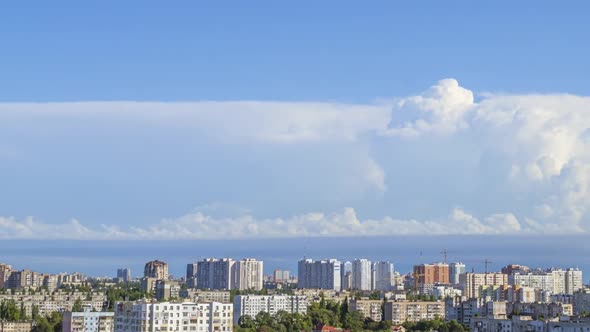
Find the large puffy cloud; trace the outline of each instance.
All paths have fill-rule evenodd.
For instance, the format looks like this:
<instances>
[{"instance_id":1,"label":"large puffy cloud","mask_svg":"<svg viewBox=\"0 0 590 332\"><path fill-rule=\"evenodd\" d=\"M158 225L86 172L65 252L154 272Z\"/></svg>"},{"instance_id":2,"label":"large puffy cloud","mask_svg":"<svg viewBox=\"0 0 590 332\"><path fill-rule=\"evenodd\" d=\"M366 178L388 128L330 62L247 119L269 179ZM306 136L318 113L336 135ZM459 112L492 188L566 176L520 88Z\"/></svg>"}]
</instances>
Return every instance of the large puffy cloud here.
<instances>
[{"instance_id":1,"label":"large puffy cloud","mask_svg":"<svg viewBox=\"0 0 590 332\"><path fill-rule=\"evenodd\" d=\"M83 225L77 221L54 225L28 219L21 221L11 218L0 219L0 234L4 237L36 237L45 234L71 238L184 238L387 235L392 234L462 234L577 233L590 231L590 98L563 94L540 94L517 95L495 94L478 95L451 79L443 79L419 95L399 98L392 103L357 105L330 103L247 102L134 103L130 102L19 104L0 104L0 129L11 131L20 127L15 118L58 121L58 127L74 119L84 119L108 129L114 124L125 130L155 125L165 128L166 132L181 131L195 141L203 140L213 147L209 150L224 154L229 146L254 147L253 152L261 155L268 172L244 177L274 175L271 185L293 189L277 195L258 186L248 188L266 206L279 201L289 201L298 208L277 217L257 216L261 206L247 206L244 212L221 217L200 211L154 223L147 220L140 225L114 226ZM19 158L27 153L3 140L0 158ZM340 213L308 212L313 211L336 211L343 206L355 206ZM329 208L312 204L324 198L330 203ZM235 194L231 201L240 204L247 198ZM379 192L374 196L355 196L356 192Z\"/></svg>"}]
</instances>

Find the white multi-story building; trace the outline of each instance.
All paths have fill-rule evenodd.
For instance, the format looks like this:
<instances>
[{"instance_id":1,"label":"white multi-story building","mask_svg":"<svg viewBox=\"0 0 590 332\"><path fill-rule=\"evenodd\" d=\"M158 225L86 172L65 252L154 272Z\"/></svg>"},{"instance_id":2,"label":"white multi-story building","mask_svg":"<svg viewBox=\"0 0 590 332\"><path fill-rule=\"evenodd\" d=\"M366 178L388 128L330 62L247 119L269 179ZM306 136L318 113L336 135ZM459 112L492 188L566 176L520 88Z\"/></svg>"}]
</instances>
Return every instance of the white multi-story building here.
<instances>
[{"instance_id":1,"label":"white multi-story building","mask_svg":"<svg viewBox=\"0 0 590 332\"><path fill-rule=\"evenodd\" d=\"M92 312L90 307L86 307L83 312L72 312L68 311L64 313L62 323L62 332L114 332L114 312Z\"/></svg>"},{"instance_id":2,"label":"white multi-story building","mask_svg":"<svg viewBox=\"0 0 590 332\"><path fill-rule=\"evenodd\" d=\"M509 283L525 287L530 287L539 290L546 291L552 294L573 294L577 291L583 289L582 272L578 269L570 269L566 270L558 269L551 269L543 271L538 270L528 273L514 273L509 276Z\"/></svg>"},{"instance_id":3,"label":"white multi-story building","mask_svg":"<svg viewBox=\"0 0 590 332\"><path fill-rule=\"evenodd\" d=\"M460 275L465 273L466 272L466 268L465 264L459 262L449 263L449 283L452 285L458 285L460 282Z\"/></svg>"},{"instance_id":4,"label":"white multi-story building","mask_svg":"<svg viewBox=\"0 0 590 332\"><path fill-rule=\"evenodd\" d=\"M234 297L234 324L237 324L242 316L249 316L253 318L260 312L266 312L273 316L280 311L285 311L289 313L307 314L308 300L306 296L290 295L277 295L273 296L259 295L239 295Z\"/></svg>"},{"instance_id":5,"label":"white multi-story building","mask_svg":"<svg viewBox=\"0 0 590 332\"><path fill-rule=\"evenodd\" d=\"M235 286L231 289L248 290L261 290L263 287L263 262L252 258L249 258L238 261L234 266Z\"/></svg>"},{"instance_id":6,"label":"white multi-story building","mask_svg":"<svg viewBox=\"0 0 590 332\"><path fill-rule=\"evenodd\" d=\"M335 290L337 291L341 290L341 262L335 259L322 260L316 261L309 259L305 259L298 262L298 288L323 289Z\"/></svg>"},{"instance_id":7,"label":"white multi-story building","mask_svg":"<svg viewBox=\"0 0 590 332\"><path fill-rule=\"evenodd\" d=\"M374 278L373 285L375 290L384 291L392 290L394 283L394 265L389 262L384 261L380 262L375 262L373 265L373 274Z\"/></svg>"},{"instance_id":8,"label":"white multi-story building","mask_svg":"<svg viewBox=\"0 0 590 332\"><path fill-rule=\"evenodd\" d=\"M372 290L372 272L371 261L364 259L357 259L353 261L352 268L352 288L358 290Z\"/></svg>"},{"instance_id":9,"label":"white multi-story building","mask_svg":"<svg viewBox=\"0 0 590 332\"><path fill-rule=\"evenodd\" d=\"M230 258L214 259L216 258L207 258L197 263L197 278L196 282L197 288L202 289L225 290L233 289L233 282L234 278L233 273L233 269L235 262Z\"/></svg>"},{"instance_id":10,"label":"white multi-story building","mask_svg":"<svg viewBox=\"0 0 590 332\"><path fill-rule=\"evenodd\" d=\"M165 331L182 332L186 331L203 332L227 332L233 330L233 306L230 304L224 304L215 302L207 303L173 303L167 302L151 303L143 302L120 302L115 305L115 332L148 332Z\"/></svg>"}]
</instances>

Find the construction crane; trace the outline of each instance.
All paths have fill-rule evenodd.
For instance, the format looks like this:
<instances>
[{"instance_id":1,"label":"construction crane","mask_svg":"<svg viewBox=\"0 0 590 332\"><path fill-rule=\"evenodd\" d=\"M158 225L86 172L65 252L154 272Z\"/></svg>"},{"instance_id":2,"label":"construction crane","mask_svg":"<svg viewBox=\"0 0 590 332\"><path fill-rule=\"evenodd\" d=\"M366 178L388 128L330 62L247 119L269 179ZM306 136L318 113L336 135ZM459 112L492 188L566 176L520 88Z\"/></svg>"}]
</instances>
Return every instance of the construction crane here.
<instances>
[{"instance_id":1,"label":"construction crane","mask_svg":"<svg viewBox=\"0 0 590 332\"><path fill-rule=\"evenodd\" d=\"M425 276L425 274L423 274L413 273L413 277L414 291L415 296L419 295L418 294L418 279Z\"/></svg>"},{"instance_id":2,"label":"construction crane","mask_svg":"<svg viewBox=\"0 0 590 332\"><path fill-rule=\"evenodd\" d=\"M490 260L486 258L483 263L484 263L485 269L485 274L488 274L488 265L492 263L492 261L490 261Z\"/></svg>"}]
</instances>

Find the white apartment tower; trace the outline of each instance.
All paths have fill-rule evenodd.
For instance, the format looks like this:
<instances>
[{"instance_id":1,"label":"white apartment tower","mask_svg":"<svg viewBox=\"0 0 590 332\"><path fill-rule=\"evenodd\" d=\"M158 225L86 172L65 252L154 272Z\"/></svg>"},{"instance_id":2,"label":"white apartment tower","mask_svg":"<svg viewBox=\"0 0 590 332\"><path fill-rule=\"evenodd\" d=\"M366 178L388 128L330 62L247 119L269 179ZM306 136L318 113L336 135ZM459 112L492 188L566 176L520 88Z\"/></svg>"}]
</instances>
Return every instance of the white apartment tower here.
<instances>
[{"instance_id":1,"label":"white apartment tower","mask_svg":"<svg viewBox=\"0 0 590 332\"><path fill-rule=\"evenodd\" d=\"M449 263L449 283L452 285L459 285L460 281L460 275L465 273L466 272L466 268L465 264L459 262Z\"/></svg>"},{"instance_id":2,"label":"white apartment tower","mask_svg":"<svg viewBox=\"0 0 590 332\"><path fill-rule=\"evenodd\" d=\"M357 259L353 261L352 268L352 288L358 290L372 290L372 265L370 260L364 259Z\"/></svg>"},{"instance_id":3,"label":"white apartment tower","mask_svg":"<svg viewBox=\"0 0 590 332\"><path fill-rule=\"evenodd\" d=\"M249 258L238 261L234 266L235 285L233 288L241 290L261 290L263 287L263 262L252 258Z\"/></svg>"},{"instance_id":4,"label":"white apartment tower","mask_svg":"<svg viewBox=\"0 0 590 332\"><path fill-rule=\"evenodd\" d=\"M374 278L373 283L374 290L387 291L392 289L394 284L394 266L392 263L385 261L380 262L375 262L373 265L373 274Z\"/></svg>"}]
</instances>

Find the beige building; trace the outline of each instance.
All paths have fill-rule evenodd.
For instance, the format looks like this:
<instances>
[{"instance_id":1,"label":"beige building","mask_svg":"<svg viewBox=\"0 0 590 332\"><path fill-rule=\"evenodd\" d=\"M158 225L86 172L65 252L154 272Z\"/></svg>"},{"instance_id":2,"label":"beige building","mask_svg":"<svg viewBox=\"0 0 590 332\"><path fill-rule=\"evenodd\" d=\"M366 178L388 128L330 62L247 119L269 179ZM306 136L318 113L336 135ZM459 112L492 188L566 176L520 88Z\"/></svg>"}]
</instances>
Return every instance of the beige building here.
<instances>
[{"instance_id":1,"label":"beige building","mask_svg":"<svg viewBox=\"0 0 590 332\"><path fill-rule=\"evenodd\" d=\"M160 280L166 280L169 278L168 265L167 263L157 260L153 261L147 262L144 268L144 277L148 277L153 278Z\"/></svg>"},{"instance_id":2,"label":"beige building","mask_svg":"<svg viewBox=\"0 0 590 332\"><path fill-rule=\"evenodd\" d=\"M424 301L412 302L408 301L394 302L387 301L384 306L384 319L393 322L393 324L401 324L407 321L414 322L422 320L431 320L438 317L445 318L445 302L428 302Z\"/></svg>"},{"instance_id":3,"label":"beige building","mask_svg":"<svg viewBox=\"0 0 590 332\"><path fill-rule=\"evenodd\" d=\"M382 307L384 302L381 300L350 300L348 308L349 312L358 311L361 313L364 318L369 318L377 322L382 321L383 317Z\"/></svg>"},{"instance_id":4,"label":"beige building","mask_svg":"<svg viewBox=\"0 0 590 332\"><path fill-rule=\"evenodd\" d=\"M5 284L9 277L12 271L12 267L10 265L6 264L0 263L0 288L5 288Z\"/></svg>"},{"instance_id":5,"label":"beige building","mask_svg":"<svg viewBox=\"0 0 590 332\"><path fill-rule=\"evenodd\" d=\"M211 291L192 289L181 290L181 297L189 299L197 303L219 302L220 303L230 303L230 291L214 291L216 290Z\"/></svg>"},{"instance_id":6,"label":"beige building","mask_svg":"<svg viewBox=\"0 0 590 332\"><path fill-rule=\"evenodd\" d=\"M30 332L35 325L34 321L4 321L0 320L0 332Z\"/></svg>"},{"instance_id":7,"label":"beige building","mask_svg":"<svg viewBox=\"0 0 590 332\"><path fill-rule=\"evenodd\" d=\"M460 285L463 290L463 295L469 298L480 298L480 288L483 286L500 286L508 284L508 277L506 274L498 273L466 273L461 275L460 276Z\"/></svg>"}]
</instances>

